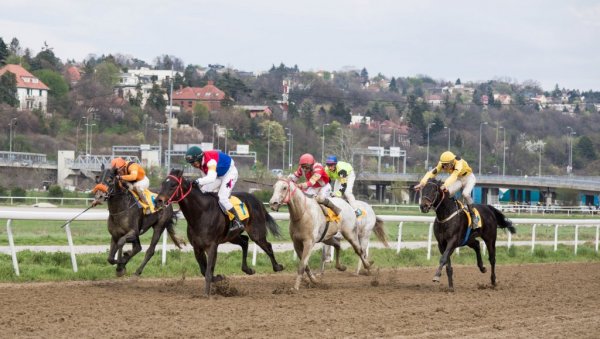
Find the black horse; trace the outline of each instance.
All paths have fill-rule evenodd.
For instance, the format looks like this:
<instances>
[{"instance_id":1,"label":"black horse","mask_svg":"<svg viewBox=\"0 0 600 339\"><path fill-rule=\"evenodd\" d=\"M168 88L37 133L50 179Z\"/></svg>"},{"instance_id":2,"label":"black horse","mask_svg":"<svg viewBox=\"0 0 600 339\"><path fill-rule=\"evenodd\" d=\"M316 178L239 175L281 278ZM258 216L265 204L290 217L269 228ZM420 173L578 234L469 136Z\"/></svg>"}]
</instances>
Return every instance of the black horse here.
<instances>
[{"instance_id":1,"label":"black horse","mask_svg":"<svg viewBox=\"0 0 600 339\"><path fill-rule=\"evenodd\" d=\"M240 245L242 249L242 270L247 274L254 274L254 270L247 266L248 236L237 234L228 235L229 221L219 207L217 194L211 193L202 193L195 185L184 178L182 170L174 168L169 175L162 183L161 188L156 200L157 206L169 206L174 202L178 203L188 223L187 233L189 241L193 247L195 256L200 268L201 273L205 276L205 295L209 296L211 283L224 279L222 275L213 276L216 262L218 244L229 242ZM280 236L279 227L260 201L254 195L244 192L234 192L233 195L237 197L247 206L250 216L243 223L248 234L253 241L260 246L269 257L274 271L283 271L283 266L277 263L273 253L272 246L266 239L268 229L274 236Z\"/></svg>"},{"instance_id":2,"label":"black horse","mask_svg":"<svg viewBox=\"0 0 600 339\"><path fill-rule=\"evenodd\" d=\"M95 189L95 197L97 201L107 200L109 215L108 220L108 230L111 235L111 243L107 261L112 265L117 264L116 272L117 276L123 276L126 271L126 263L142 249L139 237L152 227L153 231L152 238L142 263L136 271L136 275L141 275L145 266L155 253L155 248L165 228L174 244L179 248L186 243L177 237L174 227L177 220L171 205L146 216L134 196L125 185L129 184L115 179L116 174L114 169L106 169L98 180ZM122 249L125 243L132 243L132 250L122 253ZM118 251L118 259L114 259Z\"/></svg>"},{"instance_id":3,"label":"black horse","mask_svg":"<svg viewBox=\"0 0 600 339\"><path fill-rule=\"evenodd\" d=\"M433 207L436 213L436 217L434 225L434 231L441 257L439 266L433 279L434 282L439 282L442 268L445 264L448 277L449 290L453 290L453 282L451 262L450 256L456 248L466 245L470 247L475 251L477 258L477 265L482 273L486 272L481 256L480 244L476 237L482 237L488 249L491 268L491 285L496 286L495 263L495 246L497 234L497 228L507 228L512 234L517 232L511 221L501 212L492 206L479 204L472 205L480 212L482 227L472 230L469 227L468 211L453 198L449 196L448 192L441 189L442 182L434 179L429 179L422 189L420 206L421 212L426 213Z\"/></svg>"}]
</instances>

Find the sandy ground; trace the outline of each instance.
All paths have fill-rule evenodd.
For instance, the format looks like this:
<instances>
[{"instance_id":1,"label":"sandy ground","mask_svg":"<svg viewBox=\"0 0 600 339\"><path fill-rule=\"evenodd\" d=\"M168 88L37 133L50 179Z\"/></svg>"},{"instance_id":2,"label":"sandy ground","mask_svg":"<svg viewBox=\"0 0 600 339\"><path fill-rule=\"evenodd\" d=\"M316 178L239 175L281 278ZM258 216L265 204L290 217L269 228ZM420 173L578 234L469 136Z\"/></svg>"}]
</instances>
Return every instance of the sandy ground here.
<instances>
[{"instance_id":1,"label":"sandy ground","mask_svg":"<svg viewBox=\"0 0 600 339\"><path fill-rule=\"evenodd\" d=\"M138 338L193 337L293 338L322 337L416 337L420 338L465 337L504 338L508 337L581 338L598 338L600 334L600 264L595 263L499 266L497 270L499 285L493 290L489 283L489 273L482 274L473 266L455 266L455 293L447 292L445 274L441 286L431 282L434 270L430 268L406 268L380 271L374 276L356 276L349 272L327 271L319 287L303 285L299 292L290 292L295 276L288 273L238 277L232 277L215 288L218 294L208 299L201 296L203 281L196 277L184 279L126 279L91 282L0 284L0 337L5 338L27 337L32 338L106 338L115 337Z\"/></svg>"}]
</instances>

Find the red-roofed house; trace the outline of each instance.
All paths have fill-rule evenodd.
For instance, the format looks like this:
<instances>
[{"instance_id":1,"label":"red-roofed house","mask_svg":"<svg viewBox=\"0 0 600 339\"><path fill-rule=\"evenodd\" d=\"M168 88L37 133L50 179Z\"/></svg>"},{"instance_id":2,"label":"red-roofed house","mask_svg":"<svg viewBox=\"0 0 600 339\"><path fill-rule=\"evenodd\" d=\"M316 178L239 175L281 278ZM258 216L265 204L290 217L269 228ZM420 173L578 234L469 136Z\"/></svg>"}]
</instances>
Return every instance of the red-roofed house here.
<instances>
[{"instance_id":1,"label":"red-roofed house","mask_svg":"<svg viewBox=\"0 0 600 339\"><path fill-rule=\"evenodd\" d=\"M7 72L15 74L17 91L17 98L19 101L19 110L26 110L39 109L46 113L47 105L47 99L49 87L47 86L21 66L13 64L8 64L1 68L0 69L0 76Z\"/></svg>"},{"instance_id":2,"label":"red-roofed house","mask_svg":"<svg viewBox=\"0 0 600 339\"><path fill-rule=\"evenodd\" d=\"M70 84L73 85L77 84L80 81L81 77L81 73L77 67L72 65L67 68L66 73L66 77Z\"/></svg>"},{"instance_id":3,"label":"red-roofed house","mask_svg":"<svg viewBox=\"0 0 600 339\"><path fill-rule=\"evenodd\" d=\"M221 107L221 102L225 97L225 93L213 85L213 81L208 81L207 85L203 87L187 87L179 89L173 93L173 105L181 107L182 111L193 112L195 105L202 104L206 106L210 112L218 111Z\"/></svg>"}]
</instances>

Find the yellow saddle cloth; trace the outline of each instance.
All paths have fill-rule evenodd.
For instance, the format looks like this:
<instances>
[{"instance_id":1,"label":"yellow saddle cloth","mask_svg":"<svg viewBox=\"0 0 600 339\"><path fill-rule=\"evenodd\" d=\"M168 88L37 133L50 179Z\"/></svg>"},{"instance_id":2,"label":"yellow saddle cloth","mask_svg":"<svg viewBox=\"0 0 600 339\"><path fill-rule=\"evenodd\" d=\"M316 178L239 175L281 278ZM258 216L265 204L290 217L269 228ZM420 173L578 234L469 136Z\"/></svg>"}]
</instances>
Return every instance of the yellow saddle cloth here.
<instances>
[{"instance_id":1,"label":"yellow saddle cloth","mask_svg":"<svg viewBox=\"0 0 600 339\"><path fill-rule=\"evenodd\" d=\"M335 214L335 213L332 209L328 208L326 208L327 213L326 217L326 221L329 222L333 221L334 222L339 222L340 220L340 216Z\"/></svg>"},{"instance_id":2,"label":"yellow saddle cloth","mask_svg":"<svg viewBox=\"0 0 600 339\"><path fill-rule=\"evenodd\" d=\"M244 220L247 219L250 215L246 205L237 197L236 196L232 196L228 199L232 204L240 219L240 220ZM227 213L230 220L234 220L234 215L228 211Z\"/></svg>"},{"instance_id":3,"label":"yellow saddle cloth","mask_svg":"<svg viewBox=\"0 0 600 339\"><path fill-rule=\"evenodd\" d=\"M149 204L146 204L142 201L140 199L137 193L137 191L133 190L131 191L138 201L142 207L144 211L145 214L149 214L146 212L148 211L153 214L156 210L154 203L155 197L159 194L151 192L147 189L145 190L144 191L144 195Z\"/></svg>"},{"instance_id":4,"label":"yellow saddle cloth","mask_svg":"<svg viewBox=\"0 0 600 339\"><path fill-rule=\"evenodd\" d=\"M460 201L458 201L459 204L461 208L465 213L467 217L468 221L468 224L471 225L471 217L467 207ZM478 219L477 228L483 227L482 226L482 219L478 210L474 206L473 210Z\"/></svg>"}]
</instances>

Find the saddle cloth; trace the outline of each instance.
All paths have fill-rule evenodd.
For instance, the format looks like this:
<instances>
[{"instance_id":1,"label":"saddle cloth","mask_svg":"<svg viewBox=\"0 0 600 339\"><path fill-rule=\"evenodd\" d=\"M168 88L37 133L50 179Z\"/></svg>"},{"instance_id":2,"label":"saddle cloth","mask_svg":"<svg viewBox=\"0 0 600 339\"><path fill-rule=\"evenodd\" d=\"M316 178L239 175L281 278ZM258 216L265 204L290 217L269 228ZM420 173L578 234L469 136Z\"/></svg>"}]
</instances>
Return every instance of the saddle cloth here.
<instances>
[{"instance_id":1,"label":"saddle cloth","mask_svg":"<svg viewBox=\"0 0 600 339\"><path fill-rule=\"evenodd\" d=\"M335 212L331 209L327 207L326 210L327 211L326 220L328 222L335 222L339 223L340 219L340 216L335 214Z\"/></svg>"},{"instance_id":2,"label":"saddle cloth","mask_svg":"<svg viewBox=\"0 0 600 339\"><path fill-rule=\"evenodd\" d=\"M459 204L461 208L465 213L467 217L468 221L469 226L470 225L472 221L471 222L471 217L467 207L460 201L458 201ZM474 206L474 212L475 214L478 218L477 228L483 227L482 226L482 219L478 210Z\"/></svg>"},{"instance_id":3,"label":"saddle cloth","mask_svg":"<svg viewBox=\"0 0 600 339\"><path fill-rule=\"evenodd\" d=\"M232 195L229 199L229 200L232 204L240 219L242 221L248 218L250 215L246 205L237 197ZM234 219L234 215L228 211L227 210L227 214L229 218L229 220L233 220Z\"/></svg>"},{"instance_id":4,"label":"saddle cloth","mask_svg":"<svg viewBox=\"0 0 600 339\"><path fill-rule=\"evenodd\" d=\"M145 204L145 203L141 201L137 193L137 191L133 190L131 190L136 199L142 207L145 214L148 210L150 213L154 213L156 211L155 204L154 202L156 197L159 194L150 191L147 189L144 190L144 195L149 204Z\"/></svg>"}]
</instances>

